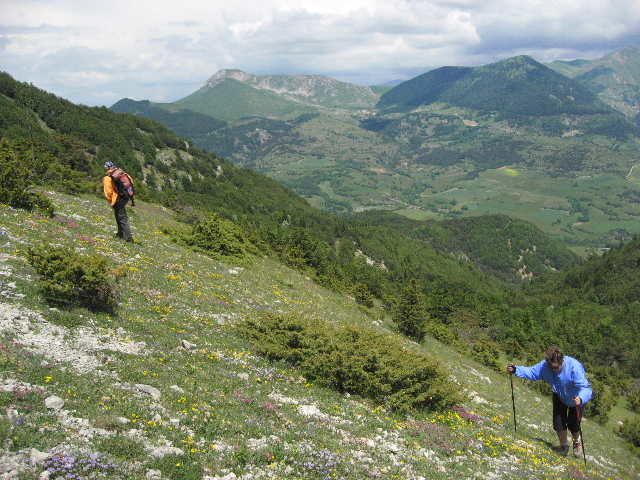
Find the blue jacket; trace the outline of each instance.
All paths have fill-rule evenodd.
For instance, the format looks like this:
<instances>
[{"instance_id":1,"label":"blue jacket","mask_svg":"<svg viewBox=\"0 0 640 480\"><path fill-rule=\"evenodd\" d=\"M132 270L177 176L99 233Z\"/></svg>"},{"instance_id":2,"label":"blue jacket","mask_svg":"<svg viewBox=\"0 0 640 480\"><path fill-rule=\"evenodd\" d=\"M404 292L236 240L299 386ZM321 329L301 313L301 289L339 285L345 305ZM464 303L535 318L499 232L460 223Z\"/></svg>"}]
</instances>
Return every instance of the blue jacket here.
<instances>
[{"instance_id":1,"label":"blue jacket","mask_svg":"<svg viewBox=\"0 0 640 480\"><path fill-rule=\"evenodd\" d=\"M517 366L515 374L519 377L535 381L540 380L544 380L552 386L553 392L557 394L565 405L571 407L575 406L574 397L579 396L584 405L592 399L592 390L591 385L586 377L586 373L582 364L577 360L569 356L564 356L562 370L558 373L553 372L549 364L544 360L531 367Z\"/></svg>"}]
</instances>

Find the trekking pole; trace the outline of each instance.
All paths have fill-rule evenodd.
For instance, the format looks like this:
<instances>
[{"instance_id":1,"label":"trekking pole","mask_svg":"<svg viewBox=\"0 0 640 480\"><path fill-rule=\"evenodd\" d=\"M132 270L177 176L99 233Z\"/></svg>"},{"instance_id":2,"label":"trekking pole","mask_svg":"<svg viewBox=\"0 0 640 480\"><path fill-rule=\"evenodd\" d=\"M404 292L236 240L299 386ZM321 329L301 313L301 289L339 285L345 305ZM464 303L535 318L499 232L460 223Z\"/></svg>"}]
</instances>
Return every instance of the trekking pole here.
<instances>
[{"instance_id":1,"label":"trekking pole","mask_svg":"<svg viewBox=\"0 0 640 480\"><path fill-rule=\"evenodd\" d=\"M514 426L514 434L517 434L517 425L516 416L515 401L513 383L513 374L509 374L510 376L511 393L512 399L513 414Z\"/></svg>"},{"instance_id":2,"label":"trekking pole","mask_svg":"<svg viewBox=\"0 0 640 480\"><path fill-rule=\"evenodd\" d=\"M582 451L583 455L585 469L585 471L587 467L586 460L586 453L584 447L584 442L582 430L582 405L576 405L577 414L579 425L579 431Z\"/></svg>"}]
</instances>

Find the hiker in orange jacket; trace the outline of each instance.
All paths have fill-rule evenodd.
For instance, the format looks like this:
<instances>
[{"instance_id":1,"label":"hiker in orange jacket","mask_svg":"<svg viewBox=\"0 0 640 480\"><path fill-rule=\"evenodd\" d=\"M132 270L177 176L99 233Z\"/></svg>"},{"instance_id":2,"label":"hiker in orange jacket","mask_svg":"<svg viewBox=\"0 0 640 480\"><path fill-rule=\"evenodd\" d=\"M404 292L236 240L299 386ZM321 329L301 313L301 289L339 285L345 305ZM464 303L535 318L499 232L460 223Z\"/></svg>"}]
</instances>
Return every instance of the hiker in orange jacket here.
<instances>
[{"instance_id":1,"label":"hiker in orange jacket","mask_svg":"<svg viewBox=\"0 0 640 480\"><path fill-rule=\"evenodd\" d=\"M103 188L105 197L114 210L117 227L116 237L124 240L128 242L133 242L129 224L128 216L125 208L130 199L130 197L124 189L120 188L115 179L122 174L127 175L112 162L108 161L104 164L106 173L103 179Z\"/></svg>"}]
</instances>

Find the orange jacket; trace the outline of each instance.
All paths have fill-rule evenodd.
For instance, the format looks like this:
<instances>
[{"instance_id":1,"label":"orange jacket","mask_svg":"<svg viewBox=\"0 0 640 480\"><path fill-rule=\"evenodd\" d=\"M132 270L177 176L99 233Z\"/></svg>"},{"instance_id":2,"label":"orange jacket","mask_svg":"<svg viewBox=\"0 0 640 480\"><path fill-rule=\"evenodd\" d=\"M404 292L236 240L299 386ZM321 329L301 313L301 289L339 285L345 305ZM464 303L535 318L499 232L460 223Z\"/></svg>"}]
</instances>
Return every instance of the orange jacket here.
<instances>
[{"instance_id":1,"label":"orange jacket","mask_svg":"<svg viewBox=\"0 0 640 480\"><path fill-rule=\"evenodd\" d=\"M116 202L117 202L119 197L116 185L114 181L110 175L111 170L110 169L103 179L103 188L105 197L111 206L115 206Z\"/></svg>"}]
</instances>

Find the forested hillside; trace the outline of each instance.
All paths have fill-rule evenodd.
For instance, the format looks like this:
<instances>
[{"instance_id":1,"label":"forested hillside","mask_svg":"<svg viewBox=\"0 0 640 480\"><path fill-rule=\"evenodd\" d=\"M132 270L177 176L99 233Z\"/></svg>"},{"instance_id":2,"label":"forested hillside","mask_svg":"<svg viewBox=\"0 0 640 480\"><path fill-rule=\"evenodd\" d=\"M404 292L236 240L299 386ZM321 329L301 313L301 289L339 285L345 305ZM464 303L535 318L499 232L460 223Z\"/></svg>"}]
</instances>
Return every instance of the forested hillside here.
<instances>
[{"instance_id":1,"label":"forested hillside","mask_svg":"<svg viewBox=\"0 0 640 480\"><path fill-rule=\"evenodd\" d=\"M549 64L549 67L579 82L594 93L603 101L631 118L640 118L640 48L631 46L593 60L556 61Z\"/></svg>"},{"instance_id":2,"label":"forested hillside","mask_svg":"<svg viewBox=\"0 0 640 480\"><path fill-rule=\"evenodd\" d=\"M612 110L599 101L596 96L580 84L565 77L527 56L519 56L485 66L473 68L457 67L445 67L431 71L395 87L381 97L378 106L383 109L393 109L399 111L409 111L419 106L439 102L486 112L496 112L508 117L521 115L536 116L567 114L612 114Z\"/></svg>"}]
</instances>

